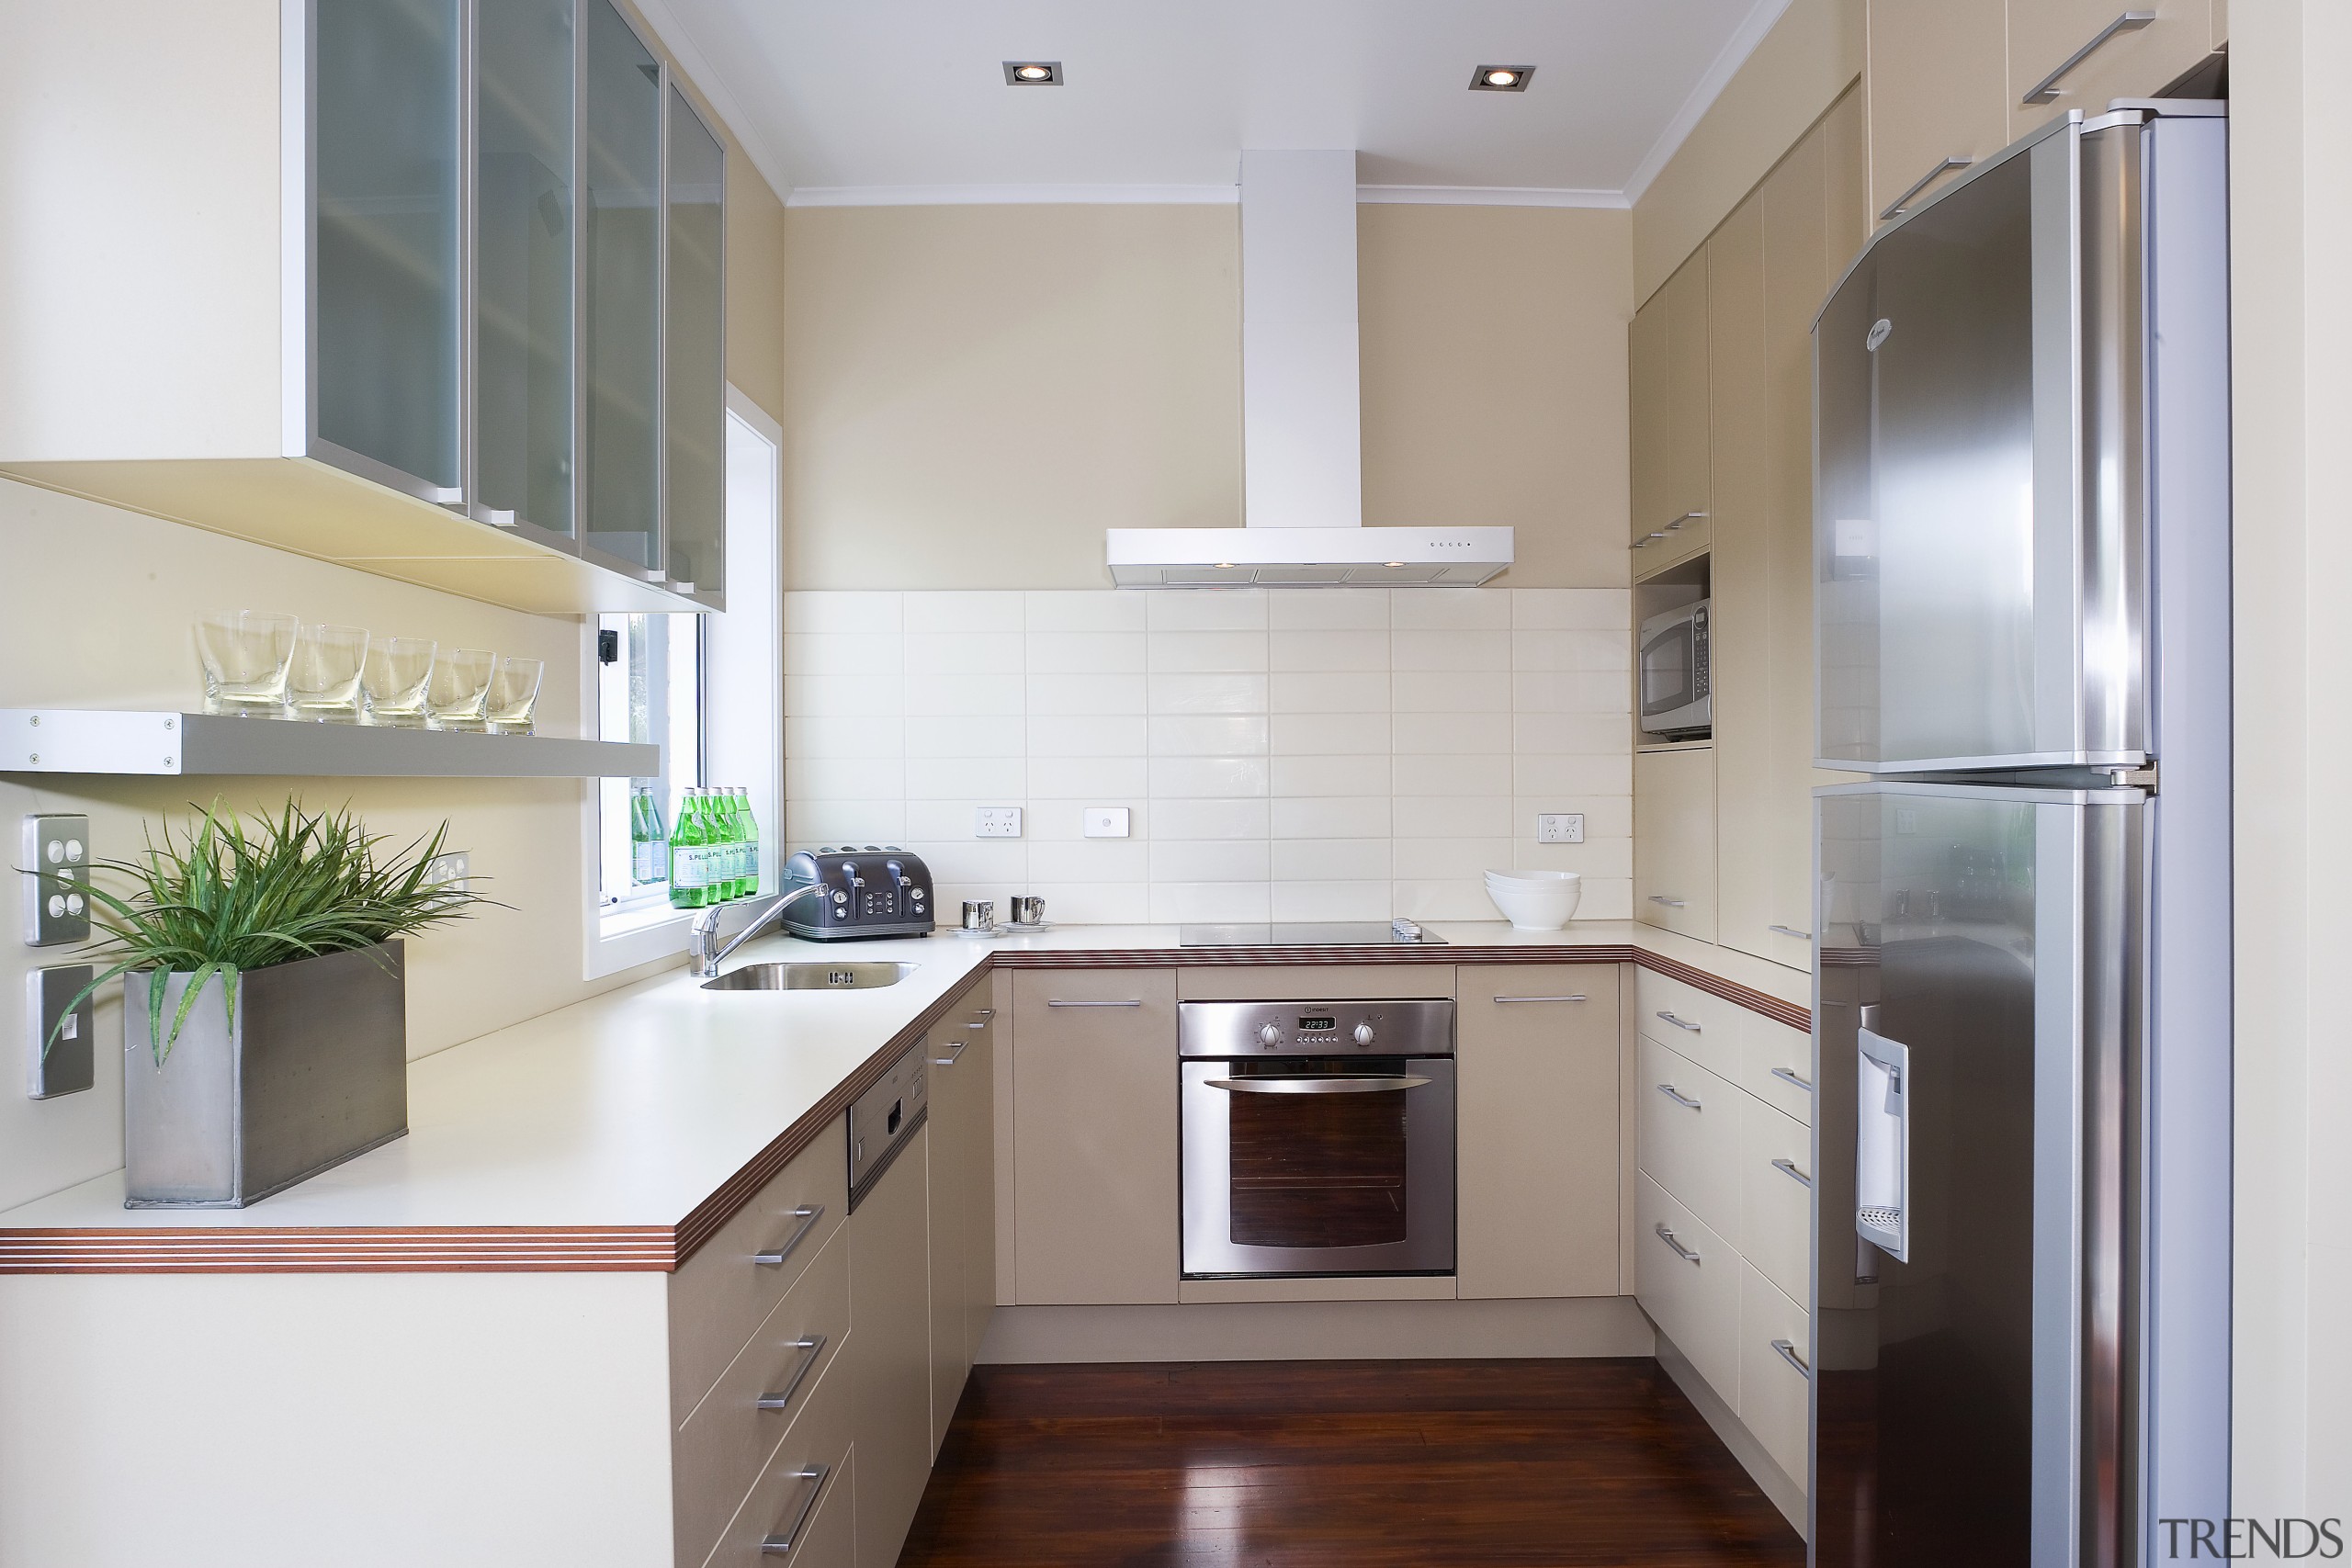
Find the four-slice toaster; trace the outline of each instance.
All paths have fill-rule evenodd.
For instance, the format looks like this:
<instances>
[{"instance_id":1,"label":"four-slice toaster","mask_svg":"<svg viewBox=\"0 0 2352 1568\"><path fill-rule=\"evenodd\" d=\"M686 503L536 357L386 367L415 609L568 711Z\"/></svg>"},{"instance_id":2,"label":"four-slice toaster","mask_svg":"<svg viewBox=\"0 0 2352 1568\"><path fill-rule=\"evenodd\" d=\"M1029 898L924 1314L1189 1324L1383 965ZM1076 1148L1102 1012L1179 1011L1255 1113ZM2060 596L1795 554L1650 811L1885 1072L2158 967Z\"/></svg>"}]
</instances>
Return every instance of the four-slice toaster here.
<instances>
[{"instance_id":1,"label":"four-slice toaster","mask_svg":"<svg viewBox=\"0 0 2352 1568\"><path fill-rule=\"evenodd\" d=\"M787 892L814 883L826 889L821 895L798 901L786 911L780 923L782 931L806 939L822 941L926 934L933 929L933 881L927 866L918 855L894 846L865 846L797 852L787 859L783 869L783 890Z\"/></svg>"}]
</instances>

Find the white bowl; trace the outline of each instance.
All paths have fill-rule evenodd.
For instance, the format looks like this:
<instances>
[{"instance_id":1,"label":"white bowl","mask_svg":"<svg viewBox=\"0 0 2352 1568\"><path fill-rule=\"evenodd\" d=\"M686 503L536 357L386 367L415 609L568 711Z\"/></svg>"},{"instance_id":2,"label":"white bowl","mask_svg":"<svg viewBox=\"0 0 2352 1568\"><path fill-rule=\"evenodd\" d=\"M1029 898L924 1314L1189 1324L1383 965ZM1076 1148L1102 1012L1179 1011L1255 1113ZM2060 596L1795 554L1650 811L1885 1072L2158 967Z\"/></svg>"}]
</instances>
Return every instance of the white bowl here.
<instances>
[{"instance_id":1,"label":"white bowl","mask_svg":"<svg viewBox=\"0 0 2352 1568\"><path fill-rule=\"evenodd\" d=\"M1580 874L1570 872L1489 872L1486 886L1490 899L1515 929L1532 931L1559 931L1570 920L1581 898Z\"/></svg>"}]
</instances>

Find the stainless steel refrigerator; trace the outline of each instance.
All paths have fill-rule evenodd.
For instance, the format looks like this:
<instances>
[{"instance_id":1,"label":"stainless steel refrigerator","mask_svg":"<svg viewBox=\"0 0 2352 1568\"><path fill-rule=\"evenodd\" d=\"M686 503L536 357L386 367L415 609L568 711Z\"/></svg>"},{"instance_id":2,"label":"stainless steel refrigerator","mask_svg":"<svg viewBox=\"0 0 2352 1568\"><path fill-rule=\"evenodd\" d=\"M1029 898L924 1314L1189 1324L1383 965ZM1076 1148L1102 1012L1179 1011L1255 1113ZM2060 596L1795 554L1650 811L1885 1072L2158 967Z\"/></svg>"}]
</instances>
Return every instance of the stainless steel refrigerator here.
<instances>
[{"instance_id":1,"label":"stainless steel refrigerator","mask_svg":"<svg viewBox=\"0 0 2352 1568\"><path fill-rule=\"evenodd\" d=\"M2227 123L2219 105L2157 101L2055 124L1978 167L1874 236L1815 321L1817 759L1870 779L1816 790L1813 1560L1819 1568L2099 1568L2165 1561L2163 1520L2228 1513L2231 1026Z\"/></svg>"}]
</instances>

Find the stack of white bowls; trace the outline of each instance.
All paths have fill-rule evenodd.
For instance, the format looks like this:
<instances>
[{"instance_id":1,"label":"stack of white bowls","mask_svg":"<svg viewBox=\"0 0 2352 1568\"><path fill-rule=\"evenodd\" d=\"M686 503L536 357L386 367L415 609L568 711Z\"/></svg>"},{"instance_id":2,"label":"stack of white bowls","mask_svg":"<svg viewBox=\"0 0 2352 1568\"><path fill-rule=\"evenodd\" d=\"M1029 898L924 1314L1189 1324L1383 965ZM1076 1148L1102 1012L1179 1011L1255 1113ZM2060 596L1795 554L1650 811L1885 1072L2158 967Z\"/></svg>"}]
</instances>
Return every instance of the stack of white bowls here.
<instances>
[{"instance_id":1,"label":"stack of white bowls","mask_svg":"<svg viewBox=\"0 0 2352 1568\"><path fill-rule=\"evenodd\" d=\"M1486 873L1486 885L1490 899L1515 929L1530 931L1559 931L1570 920L1580 900L1580 873L1534 870L1508 871L1490 870Z\"/></svg>"}]
</instances>

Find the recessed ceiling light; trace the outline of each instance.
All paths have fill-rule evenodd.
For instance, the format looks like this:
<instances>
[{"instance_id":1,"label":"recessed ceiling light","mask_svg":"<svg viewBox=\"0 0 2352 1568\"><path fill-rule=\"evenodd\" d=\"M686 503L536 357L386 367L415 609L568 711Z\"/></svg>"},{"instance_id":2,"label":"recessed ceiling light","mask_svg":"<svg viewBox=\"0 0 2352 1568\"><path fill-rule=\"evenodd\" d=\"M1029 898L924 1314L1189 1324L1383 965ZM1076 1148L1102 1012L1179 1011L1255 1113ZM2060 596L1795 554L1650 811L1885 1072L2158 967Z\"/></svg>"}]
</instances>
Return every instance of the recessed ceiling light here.
<instances>
[{"instance_id":1,"label":"recessed ceiling light","mask_svg":"<svg viewBox=\"0 0 2352 1568\"><path fill-rule=\"evenodd\" d=\"M1476 67L1469 86L1473 91L1521 92L1525 90L1536 68L1532 65L1512 65L1483 64Z\"/></svg>"},{"instance_id":2,"label":"recessed ceiling light","mask_svg":"<svg viewBox=\"0 0 2352 1568\"><path fill-rule=\"evenodd\" d=\"M1006 85L1016 86L1044 86L1063 85L1064 80L1061 62L1007 61L1002 63Z\"/></svg>"}]
</instances>

